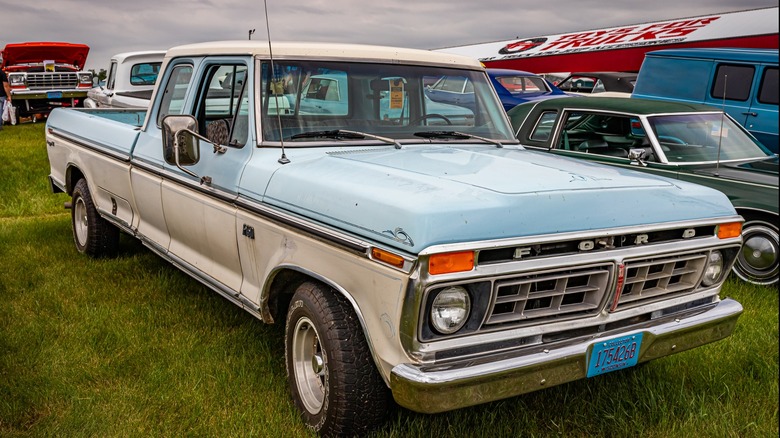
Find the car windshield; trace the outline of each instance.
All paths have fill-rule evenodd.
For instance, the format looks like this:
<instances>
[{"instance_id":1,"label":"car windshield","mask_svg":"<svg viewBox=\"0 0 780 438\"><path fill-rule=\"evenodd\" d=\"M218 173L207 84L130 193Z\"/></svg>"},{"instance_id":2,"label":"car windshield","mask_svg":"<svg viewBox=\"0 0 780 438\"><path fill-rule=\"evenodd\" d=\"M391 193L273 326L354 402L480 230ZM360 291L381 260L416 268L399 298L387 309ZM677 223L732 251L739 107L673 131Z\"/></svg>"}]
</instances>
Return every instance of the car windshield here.
<instances>
[{"instance_id":1,"label":"car windshield","mask_svg":"<svg viewBox=\"0 0 780 438\"><path fill-rule=\"evenodd\" d=\"M752 137L743 130L731 119L720 113L704 113L702 114L669 115L648 117L648 121L658 140L661 147L669 162L698 162L753 159L766 157L771 154Z\"/></svg>"},{"instance_id":2,"label":"car windshield","mask_svg":"<svg viewBox=\"0 0 780 438\"><path fill-rule=\"evenodd\" d=\"M470 70L428 66L366 63L326 62L280 60L262 65L262 108L261 121L263 140L267 142L283 141L292 146L298 143L337 139L341 142L382 139L400 144L405 140L422 141L463 141L478 138L516 143L502 107L497 100L487 76L483 70ZM452 79L459 78L461 83L469 83L469 101L460 103L433 95L428 90L443 78Z\"/></svg>"}]
</instances>

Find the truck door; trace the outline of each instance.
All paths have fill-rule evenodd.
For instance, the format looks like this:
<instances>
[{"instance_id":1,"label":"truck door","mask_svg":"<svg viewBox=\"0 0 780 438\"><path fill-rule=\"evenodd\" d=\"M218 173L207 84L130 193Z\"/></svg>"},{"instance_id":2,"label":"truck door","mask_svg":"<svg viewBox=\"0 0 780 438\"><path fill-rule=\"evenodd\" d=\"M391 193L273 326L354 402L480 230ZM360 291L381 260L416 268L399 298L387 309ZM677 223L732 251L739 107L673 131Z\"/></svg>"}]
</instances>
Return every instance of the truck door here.
<instances>
[{"instance_id":1,"label":"truck door","mask_svg":"<svg viewBox=\"0 0 780 438\"><path fill-rule=\"evenodd\" d=\"M236 209L233 202L237 196L239 179L244 165L251 155L252 148L248 143L250 129L249 100L252 84L247 81L248 66L241 60L220 58L220 60L207 60L197 68L192 84L197 87L190 92L194 97L181 114L192 114L197 119L199 134L213 142L199 141L199 156L197 162L183 166L186 170L177 167L173 156L166 156L165 169L173 177L164 179L162 186L163 211L170 236L169 254L188 264L190 268L215 280L237 294L241 287L242 275L236 233Z\"/></svg>"}]
</instances>

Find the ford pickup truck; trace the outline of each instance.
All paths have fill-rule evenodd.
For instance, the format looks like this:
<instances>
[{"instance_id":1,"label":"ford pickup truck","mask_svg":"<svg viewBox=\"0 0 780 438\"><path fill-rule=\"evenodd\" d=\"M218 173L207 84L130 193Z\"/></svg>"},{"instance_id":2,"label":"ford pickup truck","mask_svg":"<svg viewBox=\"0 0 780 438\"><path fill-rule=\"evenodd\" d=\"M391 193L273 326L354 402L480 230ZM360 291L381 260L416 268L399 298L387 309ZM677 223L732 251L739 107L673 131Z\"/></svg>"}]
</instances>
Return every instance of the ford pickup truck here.
<instances>
[{"instance_id":1,"label":"ford pickup truck","mask_svg":"<svg viewBox=\"0 0 780 438\"><path fill-rule=\"evenodd\" d=\"M93 87L88 93L84 103L85 108L144 108L148 106L163 59L166 51L138 51L119 53L113 56L110 60L105 85Z\"/></svg>"},{"instance_id":2,"label":"ford pickup truck","mask_svg":"<svg viewBox=\"0 0 780 438\"><path fill-rule=\"evenodd\" d=\"M509 397L583 378L593 378L729 337L743 309L739 303L719 294L741 245L741 218L722 192L681 181L526 150L519 145L482 64L458 55L400 48L335 44L228 41L179 46L168 50L148 109L56 109L47 120L46 138L52 191L68 193L76 250L92 257L115 256L121 232L140 240L146 247L261 321L284 324L286 369L292 398L307 426L321 434L361 434L381 424L393 402L417 412L437 413ZM423 90L438 78L460 76L474 85L475 105L461 114L438 114Z\"/></svg>"},{"instance_id":3,"label":"ford pickup truck","mask_svg":"<svg viewBox=\"0 0 780 438\"><path fill-rule=\"evenodd\" d=\"M3 51L2 67L8 76L13 101L18 117L46 115L54 108L82 106L88 91L92 86L92 73L83 70L90 48L83 44L60 42L26 42L7 44Z\"/></svg>"}]
</instances>

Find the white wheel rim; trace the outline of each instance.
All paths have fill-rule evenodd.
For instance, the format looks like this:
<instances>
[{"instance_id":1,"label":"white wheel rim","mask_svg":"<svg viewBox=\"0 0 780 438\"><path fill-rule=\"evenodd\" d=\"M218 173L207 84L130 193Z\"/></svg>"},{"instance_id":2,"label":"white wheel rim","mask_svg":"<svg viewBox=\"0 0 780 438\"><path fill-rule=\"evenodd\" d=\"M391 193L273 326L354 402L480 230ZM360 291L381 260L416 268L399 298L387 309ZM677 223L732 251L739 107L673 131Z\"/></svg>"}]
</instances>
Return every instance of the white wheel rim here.
<instances>
[{"instance_id":1,"label":"white wheel rim","mask_svg":"<svg viewBox=\"0 0 780 438\"><path fill-rule=\"evenodd\" d=\"M312 414L316 414L321 410L325 396L325 377L327 366L325 356L322 351L318 333L310 319L304 317L297 320L292 337L292 347L291 358L294 376L299 396L305 408Z\"/></svg>"},{"instance_id":2,"label":"white wheel rim","mask_svg":"<svg viewBox=\"0 0 780 438\"><path fill-rule=\"evenodd\" d=\"M79 197L73 207L74 209L74 221L73 225L75 234L77 241L80 246L85 246L87 241L88 227L87 209L82 197Z\"/></svg>"}]
</instances>

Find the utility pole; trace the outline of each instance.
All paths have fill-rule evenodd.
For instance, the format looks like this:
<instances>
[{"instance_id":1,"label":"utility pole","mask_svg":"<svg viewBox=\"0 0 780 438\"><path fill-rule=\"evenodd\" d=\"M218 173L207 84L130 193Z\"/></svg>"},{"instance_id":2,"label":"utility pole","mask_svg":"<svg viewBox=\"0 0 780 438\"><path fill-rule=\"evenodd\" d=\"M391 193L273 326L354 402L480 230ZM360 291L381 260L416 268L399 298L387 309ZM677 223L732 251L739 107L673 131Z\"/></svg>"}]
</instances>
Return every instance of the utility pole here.
<instances>
[{"instance_id":1,"label":"utility pole","mask_svg":"<svg viewBox=\"0 0 780 438\"><path fill-rule=\"evenodd\" d=\"M251 40L252 36L255 33L255 29L250 29L248 32L248 39Z\"/></svg>"}]
</instances>

